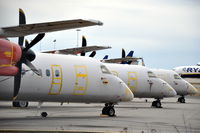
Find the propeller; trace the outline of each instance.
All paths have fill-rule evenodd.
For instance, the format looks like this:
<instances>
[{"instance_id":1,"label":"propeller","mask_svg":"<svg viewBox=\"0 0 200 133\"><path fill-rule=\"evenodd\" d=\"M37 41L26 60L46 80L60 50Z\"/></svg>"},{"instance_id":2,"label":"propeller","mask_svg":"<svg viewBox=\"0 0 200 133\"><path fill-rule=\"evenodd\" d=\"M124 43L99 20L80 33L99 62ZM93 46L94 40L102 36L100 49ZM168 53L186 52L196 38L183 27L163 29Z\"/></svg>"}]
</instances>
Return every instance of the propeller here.
<instances>
[{"instance_id":1,"label":"propeller","mask_svg":"<svg viewBox=\"0 0 200 133\"><path fill-rule=\"evenodd\" d=\"M15 75L14 80L14 87L13 100L15 100L18 94L20 88L21 82L22 67L22 63L26 64L32 71L38 75L41 75L41 72L36 69L36 67L30 62L34 60L36 56L34 52L29 48L31 48L41 40L45 35L46 34L43 33L39 34L29 43L26 39L25 43L25 47L23 47L24 37L25 36L19 37L18 43L22 50L22 54L21 59L17 62L16 67L18 67L18 73ZM22 9L19 9L19 24L25 24L26 22L25 15Z\"/></svg>"},{"instance_id":2,"label":"propeller","mask_svg":"<svg viewBox=\"0 0 200 133\"><path fill-rule=\"evenodd\" d=\"M87 45L87 41L85 37L86 36L82 36L82 47L86 47ZM96 55L96 51L94 51L88 56L90 57L94 57ZM82 51L81 56L85 56L85 52L83 52Z\"/></svg>"}]
</instances>

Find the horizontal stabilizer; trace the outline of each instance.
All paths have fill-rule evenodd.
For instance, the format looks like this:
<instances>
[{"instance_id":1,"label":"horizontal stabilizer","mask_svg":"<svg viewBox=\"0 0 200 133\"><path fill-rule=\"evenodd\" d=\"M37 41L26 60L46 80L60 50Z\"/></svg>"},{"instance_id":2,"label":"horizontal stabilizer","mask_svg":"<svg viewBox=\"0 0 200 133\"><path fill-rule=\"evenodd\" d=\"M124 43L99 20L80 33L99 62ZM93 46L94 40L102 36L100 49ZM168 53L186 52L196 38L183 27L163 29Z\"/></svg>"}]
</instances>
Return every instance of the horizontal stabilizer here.
<instances>
[{"instance_id":1,"label":"horizontal stabilizer","mask_svg":"<svg viewBox=\"0 0 200 133\"><path fill-rule=\"evenodd\" d=\"M64 21L48 22L44 23L26 24L21 24L17 26L8 27L4 27L0 28L0 37L20 37L32 34L41 33L51 32L55 31L66 30L71 29L84 27L98 25L103 25L103 23L99 21L91 20L86 20L79 19L75 20L68 20Z\"/></svg>"}]
</instances>

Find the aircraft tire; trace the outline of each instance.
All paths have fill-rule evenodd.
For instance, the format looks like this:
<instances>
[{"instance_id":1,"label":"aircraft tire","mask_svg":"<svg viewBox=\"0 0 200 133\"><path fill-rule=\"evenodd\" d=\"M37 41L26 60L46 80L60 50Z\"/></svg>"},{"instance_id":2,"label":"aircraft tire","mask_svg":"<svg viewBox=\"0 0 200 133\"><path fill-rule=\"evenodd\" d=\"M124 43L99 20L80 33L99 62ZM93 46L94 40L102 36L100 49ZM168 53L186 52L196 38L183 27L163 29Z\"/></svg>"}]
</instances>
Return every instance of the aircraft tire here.
<instances>
[{"instance_id":1,"label":"aircraft tire","mask_svg":"<svg viewBox=\"0 0 200 133\"><path fill-rule=\"evenodd\" d=\"M24 108L28 107L28 102L26 101L13 101L13 107L17 107Z\"/></svg>"},{"instance_id":2,"label":"aircraft tire","mask_svg":"<svg viewBox=\"0 0 200 133\"><path fill-rule=\"evenodd\" d=\"M161 108L161 104L160 101L156 101L155 107L157 108Z\"/></svg>"},{"instance_id":3,"label":"aircraft tire","mask_svg":"<svg viewBox=\"0 0 200 133\"><path fill-rule=\"evenodd\" d=\"M152 103L152 107L155 107L156 105L156 101L153 101Z\"/></svg>"},{"instance_id":4,"label":"aircraft tire","mask_svg":"<svg viewBox=\"0 0 200 133\"><path fill-rule=\"evenodd\" d=\"M105 115L107 115L108 109L110 107L105 106L102 110L102 114Z\"/></svg>"},{"instance_id":5,"label":"aircraft tire","mask_svg":"<svg viewBox=\"0 0 200 133\"><path fill-rule=\"evenodd\" d=\"M115 116L115 111L113 107L108 107L107 112L107 114L111 117Z\"/></svg>"},{"instance_id":6,"label":"aircraft tire","mask_svg":"<svg viewBox=\"0 0 200 133\"><path fill-rule=\"evenodd\" d=\"M41 115L43 117L47 117L48 113L46 112L42 112Z\"/></svg>"},{"instance_id":7,"label":"aircraft tire","mask_svg":"<svg viewBox=\"0 0 200 133\"><path fill-rule=\"evenodd\" d=\"M183 98L181 98L180 101L180 103L185 103L185 99Z\"/></svg>"},{"instance_id":8,"label":"aircraft tire","mask_svg":"<svg viewBox=\"0 0 200 133\"><path fill-rule=\"evenodd\" d=\"M185 103L185 98L183 97L179 97L178 100L178 102L183 103Z\"/></svg>"}]
</instances>

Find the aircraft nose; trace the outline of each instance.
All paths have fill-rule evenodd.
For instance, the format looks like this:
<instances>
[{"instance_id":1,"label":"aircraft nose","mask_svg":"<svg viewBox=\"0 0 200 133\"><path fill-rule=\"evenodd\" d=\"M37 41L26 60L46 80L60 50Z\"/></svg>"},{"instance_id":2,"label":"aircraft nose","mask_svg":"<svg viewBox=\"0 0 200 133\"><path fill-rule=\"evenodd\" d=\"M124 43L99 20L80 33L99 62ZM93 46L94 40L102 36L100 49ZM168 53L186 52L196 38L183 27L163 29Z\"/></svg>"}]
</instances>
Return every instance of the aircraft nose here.
<instances>
[{"instance_id":1,"label":"aircraft nose","mask_svg":"<svg viewBox=\"0 0 200 133\"><path fill-rule=\"evenodd\" d=\"M177 95L177 93L167 82L165 85L166 90L167 88L168 94L167 92L167 97L173 97Z\"/></svg>"},{"instance_id":2,"label":"aircraft nose","mask_svg":"<svg viewBox=\"0 0 200 133\"><path fill-rule=\"evenodd\" d=\"M197 94L198 92L196 88L192 85L189 83L187 83L188 88L187 91L188 89L188 94L191 95Z\"/></svg>"},{"instance_id":3,"label":"aircraft nose","mask_svg":"<svg viewBox=\"0 0 200 133\"><path fill-rule=\"evenodd\" d=\"M125 83L121 83L122 85L123 93L124 93L122 97L122 101L131 101L134 97L133 93L132 92Z\"/></svg>"}]
</instances>

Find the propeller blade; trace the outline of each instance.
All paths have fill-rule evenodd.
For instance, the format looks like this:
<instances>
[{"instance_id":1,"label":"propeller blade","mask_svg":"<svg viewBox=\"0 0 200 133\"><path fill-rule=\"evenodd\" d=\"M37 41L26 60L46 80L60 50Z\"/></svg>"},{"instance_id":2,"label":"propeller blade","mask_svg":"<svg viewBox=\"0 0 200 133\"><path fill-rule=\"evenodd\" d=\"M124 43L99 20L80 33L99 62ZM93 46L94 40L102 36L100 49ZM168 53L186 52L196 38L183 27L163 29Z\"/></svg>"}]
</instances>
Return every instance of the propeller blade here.
<instances>
[{"instance_id":1,"label":"propeller blade","mask_svg":"<svg viewBox=\"0 0 200 133\"><path fill-rule=\"evenodd\" d=\"M87 42L85 36L83 36L82 39L82 47L83 47L87 46Z\"/></svg>"},{"instance_id":2,"label":"propeller blade","mask_svg":"<svg viewBox=\"0 0 200 133\"><path fill-rule=\"evenodd\" d=\"M21 75L22 65L22 61L20 60L16 65L18 68L18 72L14 77L14 89L13 100L15 100L16 99L20 88L21 80Z\"/></svg>"},{"instance_id":3,"label":"propeller blade","mask_svg":"<svg viewBox=\"0 0 200 133\"><path fill-rule=\"evenodd\" d=\"M25 15L22 9L19 9L19 25L24 24L26 24L26 20ZM22 37L19 37L18 44L21 46L23 46L24 39L23 35Z\"/></svg>"},{"instance_id":4,"label":"propeller blade","mask_svg":"<svg viewBox=\"0 0 200 133\"><path fill-rule=\"evenodd\" d=\"M29 43L29 42L26 38L25 40L25 47L28 47Z\"/></svg>"},{"instance_id":5,"label":"propeller blade","mask_svg":"<svg viewBox=\"0 0 200 133\"><path fill-rule=\"evenodd\" d=\"M86 47L87 46L87 42L85 37L83 35L82 38L82 47ZM85 56L85 52L83 52L82 51L81 56Z\"/></svg>"},{"instance_id":6,"label":"propeller blade","mask_svg":"<svg viewBox=\"0 0 200 133\"><path fill-rule=\"evenodd\" d=\"M13 100L14 100L16 99L20 88L21 80L22 63L22 59L21 58L19 62L17 62L16 67L18 68L18 72L14 77L14 87ZM26 24L26 18L24 13L22 9L19 9L19 25L24 24ZM18 39L18 43L22 48L24 40L24 36L20 37Z\"/></svg>"},{"instance_id":7,"label":"propeller blade","mask_svg":"<svg viewBox=\"0 0 200 133\"><path fill-rule=\"evenodd\" d=\"M38 34L31 42L23 51L23 52L27 52L28 50L29 49L40 41L45 35L45 33L40 33L42 34Z\"/></svg>"},{"instance_id":8,"label":"propeller blade","mask_svg":"<svg viewBox=\"0 0 200 133\"><path fill-rule=\"evenodd\" d=\"M88 56L90 57L94 57L96 55L96 51L94 51Z\"/></svg>"},{"instance_id":9,"label":"propeller blade","mask_svg":"<svg viewBox=\"0 0 200 133\"><path fill-rule=\"evenodd\" d=\"M20 8L19 9L19 24L26 24L26 19L24 11Z\"/></svg>"},{"instance_id":10,"label":"propeller blade","mask_svg":"<svg viewBox=\"0 0 200 133\"><path fill-rule=\"evenodd\" d=\"M35 66L28 60L26 59L24 63L36 74L39 76L42 76L41 71L37 70Z\"/></svg>"},{"instance_id":11,"label":"propeller blade","mask_svg":"<svg viewBox=\"0 0 200 133\"><path fill-rule=\"evenodd\" d=\"M125 51L122 47L122 58L125 58L126 54L125 55Z\"/></svg>"},{"instance_id":12,"label":"propeller blade","mask_svg":"<svg viewBox=\"0 0 200 133\"><path fill-rule=\"evenodd\" d=\"M25 37L19 37L18 40L18 44L21 46L23 46L24 38Z\"/></svg>"},{"instance_id":13,"label":"propeller blade","mask_svg":"<svg viewBox=\"0 0 200 133\"><path fill-rule=\"evenodd\" d=\"M126 54L125 55L125 51L122 47L122 58L125 58ZM124 61L122 61L121 64L126 64L126 62Z\"/></svg>"}]
</instances>

